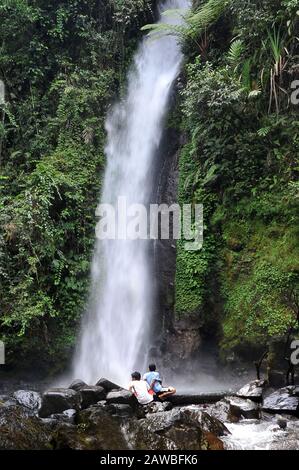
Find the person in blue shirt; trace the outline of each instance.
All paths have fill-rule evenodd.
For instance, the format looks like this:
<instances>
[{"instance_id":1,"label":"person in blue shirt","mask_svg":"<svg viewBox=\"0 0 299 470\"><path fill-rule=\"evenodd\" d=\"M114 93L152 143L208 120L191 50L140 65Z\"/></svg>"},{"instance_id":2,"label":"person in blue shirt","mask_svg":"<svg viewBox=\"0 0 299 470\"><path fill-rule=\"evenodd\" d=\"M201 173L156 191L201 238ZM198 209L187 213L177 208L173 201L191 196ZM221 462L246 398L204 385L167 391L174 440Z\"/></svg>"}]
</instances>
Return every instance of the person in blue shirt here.
<instances>
[{"instance_id":1,"label":"person in blue shirt","mask_svg":"<svg viewBox=\"0 0 299 470\"><path fill-rule=\"evenodd\" d=\"M162 385L162 381L161 377L159 373L156 369L156 365L154 364L150 364L149 367L149 372L148 372L143 376L143 380L145 380L148 384L151 390L156 394L158 398L162 400L176 393L176 389L173 387L163 387Z\"/></svg>"}]
</instances>

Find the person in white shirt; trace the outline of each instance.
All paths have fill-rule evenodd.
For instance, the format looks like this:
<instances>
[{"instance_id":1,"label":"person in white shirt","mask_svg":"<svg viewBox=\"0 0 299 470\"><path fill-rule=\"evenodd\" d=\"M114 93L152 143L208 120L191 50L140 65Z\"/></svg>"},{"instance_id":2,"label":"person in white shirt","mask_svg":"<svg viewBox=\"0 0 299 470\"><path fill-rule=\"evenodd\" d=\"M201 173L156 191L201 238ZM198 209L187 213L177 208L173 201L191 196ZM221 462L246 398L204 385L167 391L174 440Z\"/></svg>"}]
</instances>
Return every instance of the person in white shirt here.
<instances>
[{"instance_id":1,"label":"person in white shirt","mask_svg":"<svg viewBox=\"0 0 299 470\"><path fill-rule=\"evenodd\" d=\"M147 382L143 380L141 380L141 374L138 372L134 372L131 376L132 380L129 384L129 390L134 394L138 401L140 405L146 405L152 402L153 402L154 398L152 394L149 393L150 388Z\"/></svg>"}]
</instances>

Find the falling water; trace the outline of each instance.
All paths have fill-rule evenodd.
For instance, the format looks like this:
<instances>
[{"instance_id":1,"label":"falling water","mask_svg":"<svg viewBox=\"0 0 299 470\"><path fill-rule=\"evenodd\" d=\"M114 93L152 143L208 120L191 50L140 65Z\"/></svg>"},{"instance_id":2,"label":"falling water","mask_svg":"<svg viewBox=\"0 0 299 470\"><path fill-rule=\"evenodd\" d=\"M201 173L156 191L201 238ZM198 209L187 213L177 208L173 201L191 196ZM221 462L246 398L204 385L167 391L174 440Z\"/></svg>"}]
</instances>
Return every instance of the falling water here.
<instances>
[{"instance_id":1,"label":"falling water","mask_svg":"<svg viewBox=\"0 0 299 470\"><path fill-rule=\"evenodd\" d=\"M83 321L80 342L74 363L74 375L90 383L94 383L100 376L105 376L123 385L127 383L132 370L143 365L149 345L154 292L151 268L150 242L146 240L97 240L92 267L92 279L90 299L88 311ZM178 42L174 37L166 36L153 39L144 38L137 52L128 79L128 88L126 98L115 106L105 122L108 138L106 150L107 161L101 203L108 203L117 206L117 198L122 197L126 198L127 205L136 204L148 205L153 186L153 164L161 138L163 125L172 85L179 72L182 56ZM162 10L188 8L188 0L170 0L163 2ZM160 21L166 23L182 22L180 15L161 16Z\"/></svg>"}]
</instances>

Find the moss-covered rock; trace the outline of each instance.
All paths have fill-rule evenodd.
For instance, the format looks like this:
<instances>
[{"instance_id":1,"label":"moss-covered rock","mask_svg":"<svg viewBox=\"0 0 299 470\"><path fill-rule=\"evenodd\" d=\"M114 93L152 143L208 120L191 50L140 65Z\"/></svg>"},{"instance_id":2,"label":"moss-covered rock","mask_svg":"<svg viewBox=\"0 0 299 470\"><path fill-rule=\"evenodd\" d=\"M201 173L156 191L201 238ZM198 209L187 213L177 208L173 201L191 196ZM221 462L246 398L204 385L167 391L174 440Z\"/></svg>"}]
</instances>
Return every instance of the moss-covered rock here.
<instances>
[{"instance_id":1,"label":"moss-covered rock","mask_svg":"<svg viewBox=\"0 0 299 470\"><path fill-rule=\"evenodd\" d=\"M0 404L0 450L52 450L51 437L51 428L36 417L28 415L28 413L22 408L18 406L6 406Z\"/></svg>"}]
</instances>

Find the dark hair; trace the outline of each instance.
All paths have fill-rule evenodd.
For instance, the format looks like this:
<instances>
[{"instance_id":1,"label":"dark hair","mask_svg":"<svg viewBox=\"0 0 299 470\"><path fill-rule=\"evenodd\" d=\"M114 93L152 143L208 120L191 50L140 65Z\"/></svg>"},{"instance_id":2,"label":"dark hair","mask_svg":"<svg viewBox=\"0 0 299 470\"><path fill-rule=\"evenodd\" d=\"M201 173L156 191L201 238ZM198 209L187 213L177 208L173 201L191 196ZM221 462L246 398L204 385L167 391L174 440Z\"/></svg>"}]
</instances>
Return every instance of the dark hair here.
<instances>
[{"instance_id":1,"label":"dark hair","mask_svg":"<svg viewBox=\"0 0 299 470\"><path fill-rule=\"evenodd\" d=\"M133 372L131 375L133 381L134 380L140 381L141 379L141 375L140 373L136 371L137 372Z\"/></svg>"},{"instance_id":2,"label":"dark hair","mask_svg":"<svg viewBox=\"0 0 299 470\"><path fill-rule=\"evenodd\" d=\"M156 365L154 364L150 364L149 367L149 371L153 372L156 371Z\"/></svg>"}]
</instances>

